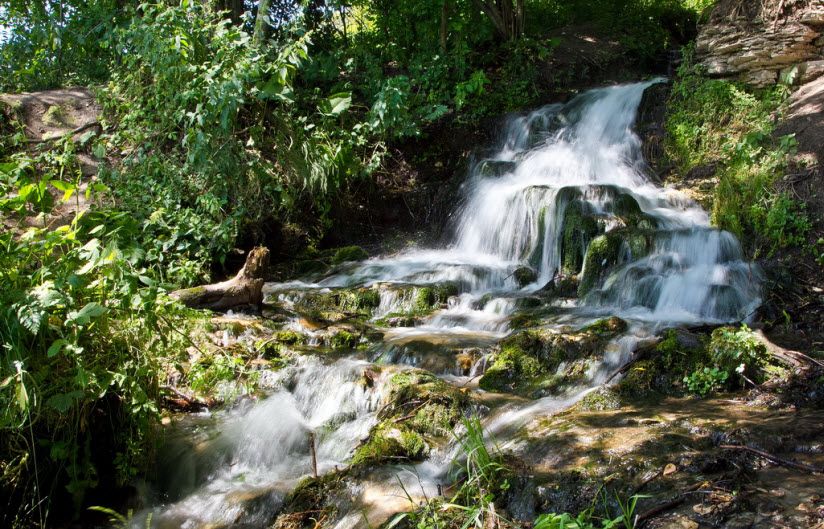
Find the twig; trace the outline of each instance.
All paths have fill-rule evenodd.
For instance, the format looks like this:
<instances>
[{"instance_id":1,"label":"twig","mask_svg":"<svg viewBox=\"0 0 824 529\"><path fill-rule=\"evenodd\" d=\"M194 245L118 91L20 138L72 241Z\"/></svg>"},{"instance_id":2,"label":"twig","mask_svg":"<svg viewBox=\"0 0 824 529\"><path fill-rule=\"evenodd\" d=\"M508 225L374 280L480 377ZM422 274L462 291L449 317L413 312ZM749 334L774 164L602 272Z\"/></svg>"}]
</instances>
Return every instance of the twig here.
<instances>
[{"instance_id":1,"label":"twig","mask_svg":"<svg viewBox=\"0 0 824 529\"><path fill-rule=\"evenodd\" d=\"M164 385L160 388L167 391L172 393L182 400L190 407L196 409L205 409L209 407L206 403L195 397L191 397L182 392L176 388L168 385Z\"/></svg>"},{"instance_id":2,"label":"twig","mask_svg":"<svg viewBox=\"0 0 824 529\"><path fill-rule=\"evenodd\" d=\"M36 144L46 143L59 140L71 136L73 136L90 128L99 127L102 131L102 124L98 121L92 121L76 128L63 134L42 139L27 139L25 143Z\"/></svg>"},{"instance_id":3,"label":"twig","mask_svg":"<svg viewBox=\"0 0 824 529\"><path fill-rule=\"evenodd\" d=\"M763 331L759 330L754 333L756 338L763 344L772 355L794 366L800 366L803 360L818 366L824 368L824 363L817 360L797 351L785 349L773 343L764 335Z\"/></svg>"},{"instance_id":4,"label":"twig","mask_svg":"<svg viewBox=\"0 0 824 529\"><path fill-rule=\"evenodd\" d=\"M313 473L313 477L318 478L317 460L315 442L315 437L314 432L309 432L308 437L312 466Z\"/></svg>"},{"instance_id":5,"label":"twig","mask_svg":"<svg viewBox=\"0 0 824 529\"><path fill-rule=\"evenodd\" d=\"M719 445L720 448L725 449L746 451L757 455L780 465L815 474L824 474L824 468L815 467L810 465L794 462L745 445Z\"/></svg>"},{"instance_id":6,"label":"twig","mask_svg":"<svg viewBox=\"0 0 824 529\"><path fill-rule=\"evenodd\" d=\"M640 524L652 517L678 506L679 505L684 502L688 494L696 491L702 487L706 482L699 482L694 484L679 494L676 498L652 508L640 514L635 517L635 525L640 527Z\"/></svg>"}]
</instances>

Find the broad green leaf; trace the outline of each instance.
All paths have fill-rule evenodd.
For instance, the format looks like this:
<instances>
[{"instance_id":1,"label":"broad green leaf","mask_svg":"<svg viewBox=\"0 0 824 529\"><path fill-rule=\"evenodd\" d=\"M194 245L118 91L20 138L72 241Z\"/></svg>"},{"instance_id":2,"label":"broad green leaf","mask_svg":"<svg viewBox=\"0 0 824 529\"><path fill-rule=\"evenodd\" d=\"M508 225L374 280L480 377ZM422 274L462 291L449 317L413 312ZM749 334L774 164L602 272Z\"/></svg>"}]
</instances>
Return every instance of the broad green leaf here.
<instances>
[{"instance_id":1,"label":"broad green leaf","mask_svg":"<svg viewBox=\"0 0 824 529\"><path fill-rule=\"evenodd\" d=\"M62 349L68 342L64 339L56 339L52 344L47 351L47 357L51 358L58 354Z\"/></svg>"},{"instance_id":2,"label":"broad green leaf","mask_svg":"<svg viewBox=\"0 0 824 529\"><path fill-rule=\"evenodd\" d=\"M98 317L107 311L106 307L103 306L96 302L90 302L83 307L80 311L72 311L67 314L67 323L73 323L79 325L85 325L92 319Z\"/></svg>"},{"instance_id":3,"label":"broad green leaf","mask_svg":"<svg viewBox=\"0 0 824 529\"><path fill-rule=\"evenodd\" d=\"M352 102L352 97L351 93L339 93L331 96L322 104L322 111L325 115L332 116L337 116L349 109Z\"/></svg>"}]
</instances>

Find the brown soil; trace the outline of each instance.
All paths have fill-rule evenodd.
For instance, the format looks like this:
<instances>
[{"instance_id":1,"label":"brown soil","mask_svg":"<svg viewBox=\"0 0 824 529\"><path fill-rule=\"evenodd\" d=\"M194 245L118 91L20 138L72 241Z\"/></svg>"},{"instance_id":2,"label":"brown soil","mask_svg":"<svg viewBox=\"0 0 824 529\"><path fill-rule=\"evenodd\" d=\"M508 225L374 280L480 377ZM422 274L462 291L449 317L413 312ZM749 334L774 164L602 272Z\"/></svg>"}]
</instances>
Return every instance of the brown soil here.
<instances>
[{"instance_id":1,"label":"brown soil","mask_svg":"<svg viewBox=\"0 0 824 529\"><path fill-rule=\"evenodd\" d=\"M650 496L640 500L636 513L644 518L639 528L779 528L824 527L824 500L820 486L821 476L772 462L753 453L721 447L729 445L744 445L761 450L787 461L822 467L824 460L820 447L824 439L824 412L817 410L798 412L791 409L773 410L756 407L745 401L720 398L705 400L667 398L659 402L632 405L606 411L586 411L576 408L545 420L529 433L529 447L524 463L534 469L539 499L538 511L579 511L598 501L597 492L603 482L608 490L626 495L643 494ZM647 516L657 508L662 511Z\"/></svg>"},{"instance_id":2,"label":"brown soil","mask_svg":"<svg viewBox=\"0 0 824 529\"><path fill-rule=\"evenodd\" d=\"M812 224L806 248L795 248L777 257L771 268L777 271L776 288L772 290L767 309L772 304L789 314L789 322L779 314L772 314L777 323L769 331L772 340L785 347L820 353L824 353L824 268L815 258L824 254L824 246L817 243L824 235L824 76L801 87L792 95L789 111L785 121L776 131L777 135L794 134L798 144L798 153L780 187L795 199L805 204L807 214Z\"/></svg>"},{"instance_id":3,"label":"brown soil","mask_svg":"<svg viewBox=\"0 0 824 529\"><path fill-rule=\"evenodd\" d=\"M13 94L0 94L0 103L4 103L12 117L22 127L29 142L28 147L32 154L50 146L55 140L71 135L76 140L90 131L100 133L102 130L98 120L101 110L90 89L78 87L40 92ZM10 229L17 229L27 226L47 226L51 227L68 224L78 212L86 210L89 206L85 191L97 173L98 162L87 152L77 152L77 160L82 176L80 188L68 203L61 203L61 193L55 189L51 189L56 206L45 218L32 213L22 219L12 218L1 218L3 225Z\"/></svg>"}]
</instances>

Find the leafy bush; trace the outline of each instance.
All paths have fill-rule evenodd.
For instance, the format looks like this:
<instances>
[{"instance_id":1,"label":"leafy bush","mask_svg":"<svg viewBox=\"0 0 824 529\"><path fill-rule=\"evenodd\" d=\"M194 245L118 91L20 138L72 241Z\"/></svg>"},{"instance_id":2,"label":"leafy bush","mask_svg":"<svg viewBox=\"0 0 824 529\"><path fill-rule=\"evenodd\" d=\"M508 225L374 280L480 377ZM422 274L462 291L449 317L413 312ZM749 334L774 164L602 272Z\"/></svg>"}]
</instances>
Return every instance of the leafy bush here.
<instances>
[{"instance_id":1,"label":"leafy bush","mask_svg":"<svg viewBox=\"0 0 824 529\"><path fill-rule=\"evenodd\" d=\"M750 244L752 251L772 253L780 248L803 243L811 227L803 206L775 187L797 143L791 135L773 140L776 117L782 110L789 91L784 86L756 91L730 81L707 78L695 63L689 48L674 84L667 121L668 140L667 151L682 175L699 166L715 165L719 183L713 195L712 218L714 224L733 233Z\"/></svg>"},{"instance_id":2,"label":"leafy bush","mask_svg":"<svg viewBox=\"0 0 824 529\"><path fill-rule=\"evenodd\" d=\"M703 367L686 376L683 381L689 391L704 397L710 393L724 387L729 377L727 371L714 367Z\"/></svg>"},{"instance_id":3,"label":"leafy bush","mask_svg":"<svg viewBox=\"0 0 824 529\"><path fill-rule=\"evenodd\" d=\"M762 381L764 369L768 363L768 353L765 345L756 339L751 331L745 324L739 328L723 327L713 330L708 348L708 365L702 366L684 378L684 382L691 392L704 396L713 391L744 386L744 382L753 383Z\"/></svg>"}]
</instances>

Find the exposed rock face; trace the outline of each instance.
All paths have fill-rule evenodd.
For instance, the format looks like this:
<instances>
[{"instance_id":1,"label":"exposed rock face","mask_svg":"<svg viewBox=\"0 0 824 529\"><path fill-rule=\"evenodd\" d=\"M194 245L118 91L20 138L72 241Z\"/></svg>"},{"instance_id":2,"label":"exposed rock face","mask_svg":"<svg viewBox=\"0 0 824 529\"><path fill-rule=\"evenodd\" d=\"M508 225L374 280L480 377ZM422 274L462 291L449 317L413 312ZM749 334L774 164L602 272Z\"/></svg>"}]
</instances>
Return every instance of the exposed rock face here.
<instances>
[{"instance_id":1,"label":"exposed rock face","mask_svg":"<svg viewBox=\"0 0 824 529\"><path fill-rule=\"evenodd\" d=\"M759 2L748 0L722 0L714 9L708 22L700 30L696 45L697 58L711 76L737 78L757 86L767 86L778 81L782 73L788 73L796 68L795 83L805 83L824 75L824 3L820 0L766 0Z\"/></svg>"}]
</instances>

